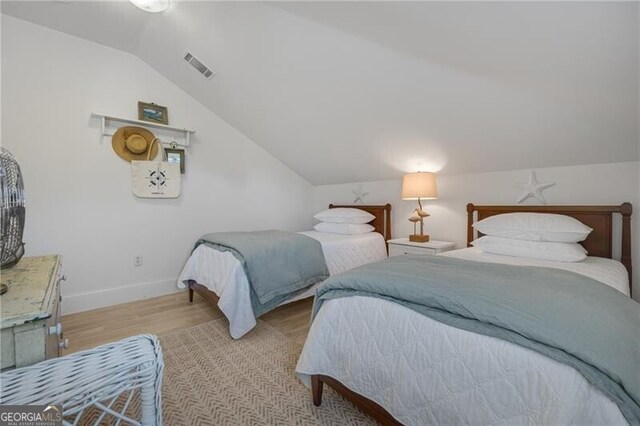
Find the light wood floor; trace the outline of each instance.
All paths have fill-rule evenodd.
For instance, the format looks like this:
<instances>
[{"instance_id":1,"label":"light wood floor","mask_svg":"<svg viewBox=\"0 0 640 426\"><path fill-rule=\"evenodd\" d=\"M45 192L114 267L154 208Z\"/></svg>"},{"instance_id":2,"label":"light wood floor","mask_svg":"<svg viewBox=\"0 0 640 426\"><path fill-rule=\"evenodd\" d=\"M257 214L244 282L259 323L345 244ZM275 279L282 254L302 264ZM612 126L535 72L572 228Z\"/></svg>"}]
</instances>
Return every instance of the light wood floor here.
<instances>
[{"instance_id":1,"label":"light wood floor","mask_svg":"<svg viewBox=\"0 0 640 426\"><path fill-rule=\"evenodd\" d=\"M193 304L188 303L187 292L175 294L68 315L62 317L64 337L69 339L69 349L63 353L67 354L90 348L137 334L154 334L159 336L191 327L224 316L216 306L195 294ZM283 306L262 316L261 319L278 329L294 341L302 345L308 332L313 297Z\"/></svg>"}]
</instances>

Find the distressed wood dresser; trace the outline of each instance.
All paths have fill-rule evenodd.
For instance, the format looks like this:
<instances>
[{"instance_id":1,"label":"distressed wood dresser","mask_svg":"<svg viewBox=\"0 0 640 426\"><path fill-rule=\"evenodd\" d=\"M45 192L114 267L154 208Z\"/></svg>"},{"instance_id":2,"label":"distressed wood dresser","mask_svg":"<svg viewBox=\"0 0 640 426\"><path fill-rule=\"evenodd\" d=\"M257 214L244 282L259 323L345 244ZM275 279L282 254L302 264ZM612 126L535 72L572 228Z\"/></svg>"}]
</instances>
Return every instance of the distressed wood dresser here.
<instances>
[{"instance_id":1,"label":"distressed wood dresser","mask_svg":"<svg viewBox=\"0 0 640 426\"><path fill-rule=\"evenodd\" d=\"M69 343L62 335L62 327L60 323L60 281L65 279L62 275L62 256L52 254L51 256L23 257L18 264L0 273L2 283L8 285L8 291L0 297L0 369L16 368L26 366L50 358L59 356L61 348Z\"/></svg>"}]
</instances>

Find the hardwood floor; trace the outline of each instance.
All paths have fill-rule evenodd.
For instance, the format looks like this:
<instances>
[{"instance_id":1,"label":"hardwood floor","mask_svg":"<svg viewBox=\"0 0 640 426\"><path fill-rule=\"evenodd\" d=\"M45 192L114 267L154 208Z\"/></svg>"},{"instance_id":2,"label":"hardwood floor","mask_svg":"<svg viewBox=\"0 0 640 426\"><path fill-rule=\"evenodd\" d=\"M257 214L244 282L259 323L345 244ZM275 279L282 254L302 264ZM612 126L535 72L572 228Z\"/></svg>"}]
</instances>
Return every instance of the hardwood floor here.
<instances>
[{"instance_id":1,"label":"hardwood floor","mask_svg":"<svg viewBox=\"0 0 640 426\"><path fill-rule=\"evenodd\" d=\"M68 315L62 317L64 337L69 339L69 349L65 350L65 355L137 334L154 334L159 336L223 317L222 311L196 294L193 303L189 304L187 292L175 294ZM302 345L308 333L313 297L283 306L262 316L261 319L278 329L294 341Z\"/></svg>"}]
</instances>

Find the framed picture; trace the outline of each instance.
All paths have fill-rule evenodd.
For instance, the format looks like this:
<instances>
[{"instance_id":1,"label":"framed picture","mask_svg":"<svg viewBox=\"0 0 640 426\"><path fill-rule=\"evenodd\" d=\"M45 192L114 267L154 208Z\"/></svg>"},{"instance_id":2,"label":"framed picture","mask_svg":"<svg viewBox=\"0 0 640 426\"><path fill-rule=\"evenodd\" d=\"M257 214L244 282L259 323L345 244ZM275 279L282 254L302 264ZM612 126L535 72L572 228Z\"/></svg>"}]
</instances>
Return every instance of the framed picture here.
<instances>
[{"instance_id":1,"label":"framed picture","mask_svg":"<svg viewBox=\"0 0 640 426\"><path fill-rule=\"evenodd\" d=\"M157 105L153 103L147 103L138 101L138 119L144 121L160 124L168 125L168 112L167 107Z\"/></svg>"},{"instance_id":2,"label":"framed picture","mask_svg":"<svg viewBox=\"0 0 640 426\"><path fill-rule=\"evenodd\" d=\"M170 163L176 163L180 165L180 169L181 175L185 173L185 149L168 148L164 148L167 155L167 161Z\"/></svg>"}]
</instances>

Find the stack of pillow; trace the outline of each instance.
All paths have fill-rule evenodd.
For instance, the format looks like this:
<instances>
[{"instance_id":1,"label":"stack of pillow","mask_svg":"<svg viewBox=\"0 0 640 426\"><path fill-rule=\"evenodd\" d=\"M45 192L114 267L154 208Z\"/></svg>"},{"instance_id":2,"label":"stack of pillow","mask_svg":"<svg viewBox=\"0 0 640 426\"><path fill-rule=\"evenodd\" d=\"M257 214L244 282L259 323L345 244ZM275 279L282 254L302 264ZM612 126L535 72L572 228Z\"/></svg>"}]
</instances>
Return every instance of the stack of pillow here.
<instances>
[{"instance_id":1,"label":"stack of pillow","mask_svg":"<svg viewBox=\"0 0 640 426\"><path fill-rule=\"evenodd\" d=\"M569 216L554 214L532 213L509 213L491 216L478 222L473 225L476 230L485 235L472 242L473 245L488 253L545 260L564 262L578 262L586 259L587 251L577 242L584 241L592 230L581 222Z\"/></svg>"},{"instance_id":2,"label":"stack of pillow","mask_svg":"<svg viewBox=\"0 0 640 426\"><path fill-rule=\"evenodd\" d=\"M376 217L365 211L354 208L334 208L320 212L313 217L321 222L314 226L314 229L321 232L352 235L363 234L375 231L375 228L368 224Z\"/></svg>"}]
</instances>

